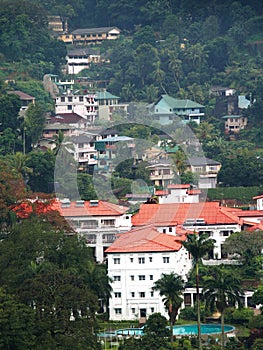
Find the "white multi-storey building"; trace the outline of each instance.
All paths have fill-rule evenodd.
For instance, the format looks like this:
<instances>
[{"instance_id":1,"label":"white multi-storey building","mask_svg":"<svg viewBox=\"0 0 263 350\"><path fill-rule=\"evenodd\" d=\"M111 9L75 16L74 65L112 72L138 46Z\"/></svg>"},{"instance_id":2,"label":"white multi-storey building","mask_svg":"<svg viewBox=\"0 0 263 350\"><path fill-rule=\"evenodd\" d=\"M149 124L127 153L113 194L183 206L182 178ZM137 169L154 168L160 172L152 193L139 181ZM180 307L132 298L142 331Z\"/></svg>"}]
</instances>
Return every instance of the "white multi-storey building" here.
<instances>
[{"instance_id":1,"label":"white multi-storey building","mask_svg":"<svg viewBox=\"0 0 263 350\"><path fill-rule=\"evenodd\" d=\"M56 97L55 102L55 114L71 113L75 113L86 119L89 123L94 123L98 113L98 102L96 98L96 94L77 95L70 93L64 94Z\"/></svg>"},{"instance_id":2,"label":"white multi-storey building","mask_svg":"<svg viewBox=\"0 0 263 350\"><path fill-rule=\"evenodd\" d=\"M67 73L70 74L79 74L83 69L87 69L89 68L91 63L95 63L95 64L100 62L100 51L95 49L89 48L80 48L82 49L78 49L68 50L66 58L67 62Z\"/></svg>"},{"instance_id":3,"label":"white multi-storey building","mask_svg":"<svg viewBox=\"0 0 263 350\"><path fill-rule=\"evenodd\" d=\"M226 207L220 207L219 202L201 202L199 203L178 203L156 204L142 204L138 213L133 216L132 223L134 227L143 226L150 224L153 224L160 232L167 233L175 231L180 227L192 232L202 233L206 232L209 233L211 238L215 240L214 250L210 252L209 257L211 259L222 259L222 252L221 247L224 242L232 233L241 231L242 227L242 222L237 215L233 215Z\"/></svg>"},{"instance_id":4,"label":"white multi-storey building","mask_svg":"<svg viewBox=\"0 0 263 350\"><path fill-rule=\"evenodd\" d=\"M54 209L57 209L60 213L70 224L74 231L85 238L88 246L92 248L94 252L94 256L98 262L103 262L105 257L104 251L114 242L118 234L126 232L131 229L131 215L127 213L128 207L121 206L104 201L98 200L85 201L80 200L72 202L68 199L63 199L65 200L57 201L54 205Z\"/></svg>"},{"instance_id":5,"label":"white multi-storey building","mask_svg":"<svg viewBox=\"0 0 263 350\"><path fill-rule=\"evenodd\" d=\"M106 250L108 266L108 274L112 281L111 285L113 289L112 293L112 297L109 302L109 309L110 319L118 321L139 319L141 322L145 322L145 318L154 313L159 312L166 317L168 315L158 291L153 291L152 289L154 282L161 278L162 273L169 274L173 272L182 276L186 281L186 276L191 267L191 260L187 251L182 246L180 241L186 238L185 234L180 237L173 234L166 234L160 233L154 226L150 225L146 227L137 228L122 235Z\"/></svg>"}]
</instances>

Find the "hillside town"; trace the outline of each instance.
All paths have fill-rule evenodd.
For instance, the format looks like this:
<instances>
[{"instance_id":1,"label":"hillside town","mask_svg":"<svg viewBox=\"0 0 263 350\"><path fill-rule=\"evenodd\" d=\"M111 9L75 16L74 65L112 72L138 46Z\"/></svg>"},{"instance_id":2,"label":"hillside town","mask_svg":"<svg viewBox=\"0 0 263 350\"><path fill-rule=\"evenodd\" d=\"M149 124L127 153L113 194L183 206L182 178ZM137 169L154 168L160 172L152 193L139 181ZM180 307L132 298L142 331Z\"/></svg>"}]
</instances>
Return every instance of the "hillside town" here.
<instances>
[{"instance_id":1,"label":"hillside town","mask_svg":"<svg viewBox=\"0 0 263 350\"><path fill-rule=\"evenodd\" d=\"M1 231L0 254L0 349L84 349L88 350L119 349L258 350L263 348L263 154L262 121L263 98L262 52L263 38L263 6L257 1L209 1L205 4L180 1L146 2L64 1L0 0L0 221Z\"/></svg>"}]
</instances>

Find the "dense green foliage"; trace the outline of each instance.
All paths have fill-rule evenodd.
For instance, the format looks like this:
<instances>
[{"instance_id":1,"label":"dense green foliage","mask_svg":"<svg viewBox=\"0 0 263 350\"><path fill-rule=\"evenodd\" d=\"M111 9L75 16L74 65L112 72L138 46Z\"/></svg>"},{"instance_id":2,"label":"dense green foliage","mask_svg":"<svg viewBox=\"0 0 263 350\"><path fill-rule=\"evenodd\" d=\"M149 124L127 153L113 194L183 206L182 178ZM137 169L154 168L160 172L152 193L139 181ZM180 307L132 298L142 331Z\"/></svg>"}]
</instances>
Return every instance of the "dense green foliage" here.
<instances>
[{"instance_id":1,"label":"dense green foliage","mask_svg":"<svg viewBox=\"0 0 263 350\"><path fill-rule=\"evenodd\" d=\"M1 284L6 290L6 296L1 302L5 303L5 314L0 321L9 314L13 313L10 323L1 328L1 344L11 344L18 349L35 349L60 348L64 348L70 344L76 348L96 349L100 348L93 333L95 325L95 312L99 310L99 298L105 301L109 298L110 289L104 267L96 265L86 244L76 236L68 236L63 232L59 232L40 217L30 217L14 227L2 242L0 247L1 253L0 264L1 268L0 279ZM29 347L22 347L24 343ZM14 299L10 296L14 294Z\"/></svg>"},{"instance_id":2,"label":"dense green foliage","mask_svg":"<svg viewBox=\"0 0 263 350\"><path fill-rule=\"evenodd\" d=\"M218 201L235 199L237 203L241 203L242 204L251 202L251 199L261 193L261 187L255 186L251 186L253 187L247 186L249 187L220 187L213 189L208 189L207 196L210 201L218 200L220 200Z\"/></svg>"}]
</instances>

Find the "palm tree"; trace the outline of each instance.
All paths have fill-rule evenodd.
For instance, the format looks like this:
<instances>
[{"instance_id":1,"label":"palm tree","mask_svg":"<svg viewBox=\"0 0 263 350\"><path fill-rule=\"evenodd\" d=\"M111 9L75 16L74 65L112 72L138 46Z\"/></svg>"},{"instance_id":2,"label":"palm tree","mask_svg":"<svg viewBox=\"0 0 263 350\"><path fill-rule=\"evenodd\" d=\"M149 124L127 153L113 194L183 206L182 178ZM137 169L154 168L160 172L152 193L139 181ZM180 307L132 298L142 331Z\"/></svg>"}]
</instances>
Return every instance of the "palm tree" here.
<instances>
[{"instance_id":1,"label":"palm tree","mask_svg":"<svg viewBox=\"0 0 263 350\"><path fill-rule=\"evenodd\" d=\"M201 335L201 326L200 305L200 301L199 282L200 278L199 273L199 265L203 257L209 252L213 249L215 241L209 237L209 234L204 233L200 235L196 233L187 235L187 241L183 242L182 243L186 250L190 253L192 257L195 270L196 286L196 292L197 312L198 336L199 350L203 349L202 348Z\"/></svg>"},{"instance_id":2,"label":"palm tree","mask_svg":"<svg viewBox=\"0 0 263 350\"><path fill-rule=\"evenodd\" d=\"M216 267L210 278L207 279L204 283L203 292L203 296L206 302L206 307L211 311L215 306L221 314L221 349L223 350L225 345L224 334L224 317L225 311L227 307L232 306L238 304L239 308L241 305L241 299L242 293L240 281L228 271Z\"/></svg>"},{"instance_id":3,"label":"palm tree","mask_svg":"<svg viewBox=\"0 0 263 350\"><path fill-rule=\"evenodd\" d=\"M179 276L172 272L173 273L167 274L162 274L160 279L155 282L152 288L153 291L159 291L159 295L163 297L163 301L168 312L169 317L171 337L171 342L173 339L173 326L175 322L178 312L183 300L182 295L184 288L184 282L181 276Z\"/></svg>"}]
</instances>

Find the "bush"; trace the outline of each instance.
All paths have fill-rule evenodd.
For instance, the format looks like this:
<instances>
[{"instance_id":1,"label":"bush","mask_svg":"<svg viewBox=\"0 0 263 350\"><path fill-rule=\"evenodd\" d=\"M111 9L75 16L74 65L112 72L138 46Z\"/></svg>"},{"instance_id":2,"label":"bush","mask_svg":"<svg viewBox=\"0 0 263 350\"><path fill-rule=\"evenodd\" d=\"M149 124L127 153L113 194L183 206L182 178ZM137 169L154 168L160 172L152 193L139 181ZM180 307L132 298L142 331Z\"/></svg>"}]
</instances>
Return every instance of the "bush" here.
<instances>
[{"instance_id":1,"label":"bush","mask_svg":"<svg viewBox=\"0 0 263 350\"><path fill-rule=\"evenodd\" d=\"M245 308L243 309L237 309L233 312L232 317L233 323L238 324L247 325L249 321L253 315L253 310L252 310Z\"/></svg>"}]
</instances>

